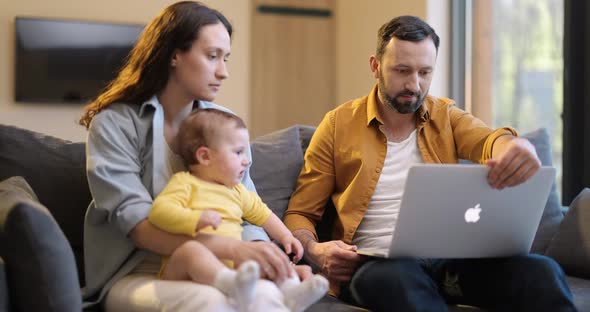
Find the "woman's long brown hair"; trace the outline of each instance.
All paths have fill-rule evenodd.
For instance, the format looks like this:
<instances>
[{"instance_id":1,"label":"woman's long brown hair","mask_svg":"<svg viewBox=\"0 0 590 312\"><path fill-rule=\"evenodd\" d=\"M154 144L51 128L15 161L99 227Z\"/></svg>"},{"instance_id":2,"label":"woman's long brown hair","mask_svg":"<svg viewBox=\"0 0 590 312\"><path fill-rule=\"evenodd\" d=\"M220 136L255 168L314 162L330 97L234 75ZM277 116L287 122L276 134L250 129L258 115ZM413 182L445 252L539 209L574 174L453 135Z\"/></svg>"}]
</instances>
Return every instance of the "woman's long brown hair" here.
<instances>
[{"instance_id":1,"label":"woman's long brown hair","mask_svg":"<svg viewBox=\"0 0 590 312\"><path fill-rule=\"evenodd\" d=\"M94 116L114 102L120 102L129 104L139 105L163 89L170 74L171 62L173 55L178 50L187 52L198 38L199 32L203 26L220 23L224 24L231 38L232 32L232 27L228 20L219 12L197 2L189 1L182 1L171 5L163 10L158 16L147 25L115 79L110 82L96 99L85 107L78 123L88 128Z\"/></svg>"}]
</instances>

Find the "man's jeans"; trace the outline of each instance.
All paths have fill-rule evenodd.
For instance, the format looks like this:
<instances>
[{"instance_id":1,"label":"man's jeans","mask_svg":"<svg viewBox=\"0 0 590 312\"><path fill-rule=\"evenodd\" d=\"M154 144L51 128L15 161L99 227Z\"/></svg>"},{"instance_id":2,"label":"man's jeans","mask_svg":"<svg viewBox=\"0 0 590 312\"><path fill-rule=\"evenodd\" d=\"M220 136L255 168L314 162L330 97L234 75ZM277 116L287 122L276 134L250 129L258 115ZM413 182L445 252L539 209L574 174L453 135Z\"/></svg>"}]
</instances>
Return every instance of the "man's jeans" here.
<instances>
[{"instance_id":1,"label":"man's jeans","mask_svg":"<svg viewBox=\"0 0 590 312\"><path fill-rule=\"evenodd\" d=\"M531 254L507 258L469 259L440 259L436 260L424 259L381 259L368 261L357 270L349 284L342 287L342 299L375 311L448 311L447 304L462 304L481 307L489 311L549 311L553 312L568 311L576 311L571 293L562 270L556 262L545 256Z\"/></svg>"}]
</instances>

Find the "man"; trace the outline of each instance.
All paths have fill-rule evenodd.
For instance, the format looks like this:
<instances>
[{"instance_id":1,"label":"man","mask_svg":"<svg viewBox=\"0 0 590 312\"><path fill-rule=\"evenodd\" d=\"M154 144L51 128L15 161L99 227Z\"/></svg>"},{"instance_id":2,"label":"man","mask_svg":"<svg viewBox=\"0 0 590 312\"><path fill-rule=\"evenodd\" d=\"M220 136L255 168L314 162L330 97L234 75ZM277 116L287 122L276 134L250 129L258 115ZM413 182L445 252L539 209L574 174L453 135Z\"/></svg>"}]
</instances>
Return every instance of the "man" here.
<instances>
[{"instance_id":1,"label":"man","mask_svg":"<svg viewBox=\"0 0 590 312\"><path fill-rule=\"evenodd\" d=\"M427 95L435 66L440 38L430 26L417 17L401 15L379 29L376 54L370 57L370 66L377 83L369 95L346 103L327 113L314 134L305 156L305 163L284 219L285 223L304 246L306 260L327 276L331 283L331 292L350 302L378 311L446 311L448 303L468 304L500 311L576 311L562 271L556 263L547 257L531 255L500 259L443 260L437 259L368 259L357 254L357 248L387 249L391 240L409 167L417 163L455 163L461 158L487 164L490 168L488 179L490 185L498 189L514 186L527 180L540 168L540 162L533 147L527 140L517 137L515 131L509 128L491 129L478 119L454 106L451 100ZM321 219L328 199L333 201L336 212L331 241L318 242L315 226Z\"/></svg>"}]
</instances>

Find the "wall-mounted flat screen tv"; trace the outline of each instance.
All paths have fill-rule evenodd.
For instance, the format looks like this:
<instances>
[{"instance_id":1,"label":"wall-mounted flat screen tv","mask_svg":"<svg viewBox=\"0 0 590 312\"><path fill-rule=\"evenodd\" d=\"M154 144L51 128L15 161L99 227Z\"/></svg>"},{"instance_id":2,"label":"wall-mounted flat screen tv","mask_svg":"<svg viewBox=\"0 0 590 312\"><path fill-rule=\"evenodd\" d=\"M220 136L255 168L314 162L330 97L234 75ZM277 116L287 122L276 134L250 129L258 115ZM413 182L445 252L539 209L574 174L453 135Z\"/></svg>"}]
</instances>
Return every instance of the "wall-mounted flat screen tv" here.
<instances>
[{"instance_id":1,"label":"wall-mounted flat screen tv","mask_svg":"<svg viewBox=\"0 0 590 312\"><path fill-rule=\"evenodd\" d=\"M16 17L15 22L15 98L16 102L85 103L95 98L99 93L116 75L145 26L138 25L38 18Z\"/></svg>"}]
</instances>

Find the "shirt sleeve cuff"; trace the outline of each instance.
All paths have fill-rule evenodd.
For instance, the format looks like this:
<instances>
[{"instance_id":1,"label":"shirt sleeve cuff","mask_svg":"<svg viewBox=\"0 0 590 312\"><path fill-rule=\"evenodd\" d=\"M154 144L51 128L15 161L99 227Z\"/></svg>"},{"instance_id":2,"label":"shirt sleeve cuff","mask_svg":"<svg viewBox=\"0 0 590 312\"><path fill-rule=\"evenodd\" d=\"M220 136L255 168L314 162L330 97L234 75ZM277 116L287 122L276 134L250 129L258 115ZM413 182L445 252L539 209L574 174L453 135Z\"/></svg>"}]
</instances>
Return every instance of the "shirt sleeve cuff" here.
<instances>
[{"instance_id":1,"label":"shirt sleeve cuff","mask_svg":"<svg viewBox=\"0 0 590 312\"><path fill-rule=\"evenodd\" d=\"M514 128L508 127L504 127L496 130L490 134L484 143L482 157L479 164L485 164L486 160L492 159L493 153L492 155L493 147L495 142L499 137L507 135L514 136L518 136L517 132Z\"/></svg>"},{"instance_id":2,"label":"shirt sleeve cuff","mask_svg":"<svg viewBox=\"0 0 590 312\"><path fill-rule=\"evenodd\" d=\"M318 237L314 224L307 219L307 218L295 215L286 215L283 220L288 229L292 232L303 229L307 230L313 234L315 240L318 241Z\"/></svg>"},{"instance_id":3,"label":"shirt sleeve cuff","mask_svg":"<svg viewBox=\"0 0 590 312\"><path fill-rule=\"evenodd\" d=\"M116 211L116 222L119 228L123 234L128 235L130 231L142 221L147 219L151 208L151 206L147 205L138 205L134 206L129 206L122 210Z\"/></svg>"}]
</instances>

